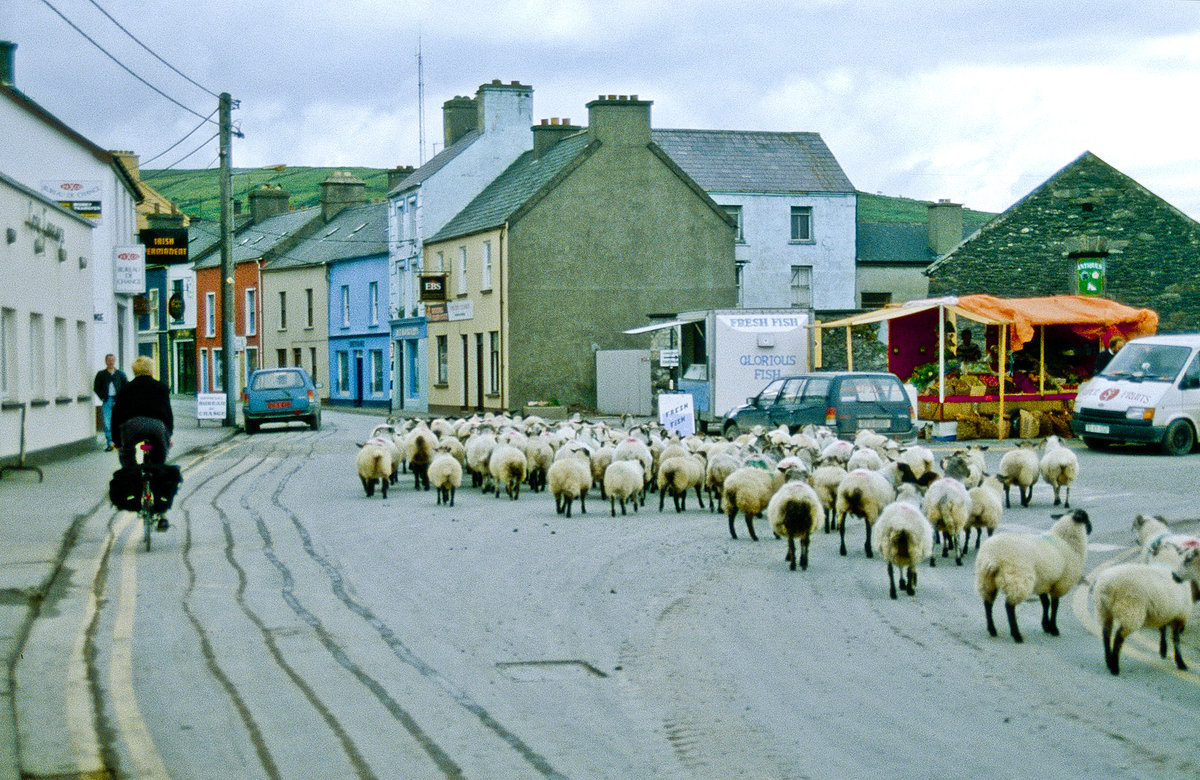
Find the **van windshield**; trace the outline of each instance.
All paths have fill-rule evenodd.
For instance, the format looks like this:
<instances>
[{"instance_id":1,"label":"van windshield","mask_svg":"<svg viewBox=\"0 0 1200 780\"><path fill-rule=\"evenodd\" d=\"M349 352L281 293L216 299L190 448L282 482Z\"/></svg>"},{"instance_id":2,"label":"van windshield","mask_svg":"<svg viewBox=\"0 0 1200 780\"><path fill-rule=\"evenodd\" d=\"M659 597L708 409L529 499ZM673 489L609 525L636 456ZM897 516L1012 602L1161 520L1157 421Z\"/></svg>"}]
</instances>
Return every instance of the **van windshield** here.
<instances>
[{"instance_id":1,"label":"van windshield","mask_svg":"<svg viewBox=\"0 0 1200 780\"><path fill-rule=\"evenodd\" d=\"M1123 347L1100 374L1105 377L1148 381L1161 381L1172 382L1178 376L1191 352L1190 347L1174 345L1139 344L1134 341Z\"/></svg>"}]
</instances>

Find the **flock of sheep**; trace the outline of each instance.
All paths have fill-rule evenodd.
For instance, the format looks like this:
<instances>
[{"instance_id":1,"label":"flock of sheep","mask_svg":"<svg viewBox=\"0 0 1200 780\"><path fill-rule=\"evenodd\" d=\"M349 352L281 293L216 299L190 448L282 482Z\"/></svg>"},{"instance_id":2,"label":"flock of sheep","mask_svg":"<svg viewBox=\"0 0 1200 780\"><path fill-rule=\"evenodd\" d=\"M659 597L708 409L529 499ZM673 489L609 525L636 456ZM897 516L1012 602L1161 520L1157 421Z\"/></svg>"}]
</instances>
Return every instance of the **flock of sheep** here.
<instances>
[{"instance_id":1,"label":"flock of sheep","mask_svg":"<svg viewBox=\"0 0 1200 780\"><path fill-rule=\"evenodd\" d=\"M1003 593L1010 635L1022 643L1015 607L1036 595L1042 604L1042 630L1056 636L1059 603L1082 578L1091 522L1081 508L1059 516L1047 533L994 533L1015 485L1022 506L1028 506L1039 478L1053 487L1055 504L1070 510L1070 489L1080 471L1075 452L1051 435L1040 446L1027 440L1002 456L996 473L988 475L982 446L957 449L939 461L927 446L903 446L871 430L860 430L853 442L839 439L827 428L810 426L799 432L759 427L731 441L719 436L678 437L652 425L588 423L578 419L552 424L537 417L487 415L461 419L408 420L377 425L357 453L356 466L367 498L378 488L384 498L403 470L411 472L416 490L437 490L437 504L452 506L465 474L484 492L517 500L524 484L534 493L550 489L557 512L570 518L576 500L584 513L588 494L597 486L613 517L644 506L648 492L658 492L660 512L669 496L677 512L685 511L690 491L700 506L726 514L731 536L737 539L736 518L742 515L750 539L757 540L754 521L764 515L776 537L786 540L788 567L807 569L812 535L837 529L843 557L848 517L865 522L865 557L879 556L887 565L890 598L915 594L919 565L952 555L961 567L975 529L975 586L984 606L988 632L997 635L992 606ZM1171 533L1163 519L1138 516L1132 528L1143 550L1142 561L1106 567L1092 587L1107 667L1115 676L1124 639L1144 627L1160 629L1160 654L1166 658L1168 627L1173 635L1176 666L1186 669L1177 643L1200 590L1200 538Z\"/></svg>"}]
</instances>

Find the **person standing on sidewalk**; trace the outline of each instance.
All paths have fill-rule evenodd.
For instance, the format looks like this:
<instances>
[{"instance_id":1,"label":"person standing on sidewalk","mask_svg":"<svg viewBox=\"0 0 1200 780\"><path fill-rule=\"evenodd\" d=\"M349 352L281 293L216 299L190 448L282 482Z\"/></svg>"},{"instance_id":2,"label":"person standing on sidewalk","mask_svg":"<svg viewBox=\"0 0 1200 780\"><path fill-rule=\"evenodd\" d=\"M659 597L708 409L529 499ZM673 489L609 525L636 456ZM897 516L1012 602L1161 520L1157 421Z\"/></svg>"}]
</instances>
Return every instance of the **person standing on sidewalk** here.
<instances>
[{"instance_id":1,"label":"person standing on sidewalk","mask_svg":"<svg viewBox=\"0 0 1200 780\"><path fill-rule=\"evenodd\" d=\"M112 417L116 396L128 382L126 375L116 367L116 359L114 354L106 354L105 359L105 368L99 371L94 378L93 388L96 395L101 402L101 411L106 444L105 451L112 451L114 447Z\"/></svg>"},{"instance_id":2,"label":"person standing on sidewalk","mask_svg":"<svg viewBox=\"0 0 1200 780\"><path fill-rule=\"evenodd\" d=\"M139 442L148 441L152 447L145 462L153 464L165 463L173 432L173 413L167 386L153 377L154 363L150 357L142 355L134 360L132 366L134 377L116 396L112 416L112 428L115 442L119 449L120 464L126 468L136 466L135 449Z\"/></svg>"}]
</instances>

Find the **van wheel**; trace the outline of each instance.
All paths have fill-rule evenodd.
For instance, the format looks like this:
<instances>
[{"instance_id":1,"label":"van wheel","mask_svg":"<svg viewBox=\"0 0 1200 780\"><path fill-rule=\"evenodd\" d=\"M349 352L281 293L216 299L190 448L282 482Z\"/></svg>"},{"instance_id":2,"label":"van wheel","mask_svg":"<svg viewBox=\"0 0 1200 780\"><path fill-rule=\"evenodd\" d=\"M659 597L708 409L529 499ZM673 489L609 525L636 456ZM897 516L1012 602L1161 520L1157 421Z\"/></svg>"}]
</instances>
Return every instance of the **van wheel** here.
<instances>
[{"instance_id":1,"label":"van wheel","mask_svg":"<svg viewBox=\"0 0 1200 780\"><path fill-rule=\"evenodd\" d=\"M1091 450L1103 450L1107 448L1108 444L1105 440L1099 439L1092 437L1083 437L1084 444Z\"/></svg>"},{"instance_id":2,"label":"van wheel","mask_svg":"<svg viewBox=\"0 0 1200 780\"><path fill-rule=\"evenodd\" d=\"M1187 421L1180 419L1174 421L1168 426L1161 445L1163 452L1169 455L1185 455L1191 451L1196 441L1191 427Z\"/></svg>"}]
</instances>

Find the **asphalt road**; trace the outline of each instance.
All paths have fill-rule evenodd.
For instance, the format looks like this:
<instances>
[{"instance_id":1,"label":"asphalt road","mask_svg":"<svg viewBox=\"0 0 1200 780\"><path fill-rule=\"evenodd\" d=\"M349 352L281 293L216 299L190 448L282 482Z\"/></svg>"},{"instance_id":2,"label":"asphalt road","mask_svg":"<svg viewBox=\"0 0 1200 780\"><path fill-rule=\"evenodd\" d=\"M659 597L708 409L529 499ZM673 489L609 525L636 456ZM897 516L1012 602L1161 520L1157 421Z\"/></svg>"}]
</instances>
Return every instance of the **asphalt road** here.
<instances>
[{"instance_id":1,"label":"asphalt road","mask_svg":"<svg viewBox=\"0 0 1200 780\"><path fill-rule=\"evenodd\" d=\"M838 556L836 535L815 538L808 571L788 571L783 546L760 520L758 542L730 538L726 519L690 502L686 513L658 512L655 496L639 512L613 518L594 490L585 515L560 518L548 493L496 499L464 486L453 508L435 506L435 492L416 492L407 474L386 499L365 497L353 469L353 454L375 420L326 410L323 430L268 430L221 445L188 461L171 529L145 554L127 514L107 512L90 520L67 563L68 577L32 632L17 673L25 770L35 776L107 769L120 776L225 777L727 778L860 777L1184 777L1200 773L1194 726L1200 716L1200 676L1157 658L1157 632L1145 631L1128 645L1119 679L1106 671L1085 584L1063 602L1059 638L1042 633L1036 600L1018 608L1026 642L1013 644L999 609L1000 637L988 637L973 580L974 558L922 568L915 598L888 599L886 565L863 557L861 522L847 530L849 556ZM1193 485L1200 457L1169 458L1135 450L1079 451L1082 473L1070 497L1095 523L1085 573L1133 554L1130 521L1138 511L1161 514L1195 532L1200 511ZM1002 529L1045 529L1051 524L1051 489L1040 483L1030 507L1005 510ZM1182 654L1200 670L1200 633L1188 630Z\"/></svg>"}]
</instances>

